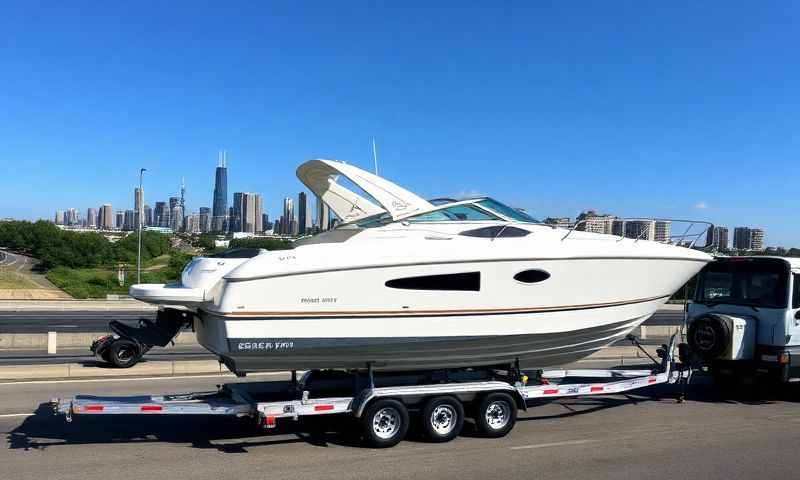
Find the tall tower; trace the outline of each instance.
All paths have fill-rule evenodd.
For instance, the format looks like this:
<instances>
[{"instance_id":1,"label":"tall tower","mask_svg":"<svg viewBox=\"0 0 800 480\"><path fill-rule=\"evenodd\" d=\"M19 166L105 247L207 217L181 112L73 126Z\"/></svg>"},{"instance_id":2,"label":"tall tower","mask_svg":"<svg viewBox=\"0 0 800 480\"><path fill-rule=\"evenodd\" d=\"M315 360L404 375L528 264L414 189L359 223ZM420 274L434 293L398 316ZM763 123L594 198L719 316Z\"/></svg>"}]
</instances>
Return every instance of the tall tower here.
<instances>
[{"instance_id":1,"label":"tall tower","mask_svg":"<svg viewBox=\"0 0 800 480\"><path fill-rule=\"evenodd\" d=\"M306 225L308 220L310 220L310 216L308 210L308 205L306 193L301 191L298 196L298 231L300 235L304 235L307 233L311 233L306 231L307 226Z\"/></svg>"},{"instance_id":2,"label":"tall tower","mask_svg":"<svg viewBox=\"0 0 800 480\"><path fill-rule=\"evenodd\" d=\"M136 187L134 192L135 200L135 204L134 213L135 211L134 220L134 229L138 229L140 224L142 225L144 224L143 219L143 190L137 187Z\"/></svg>"},{"instance_id":3,"label":"tall tower","mask_svg":"<svg viewBox=\"0 0 800 480\"><path fill-rule=\"evenodd\" d=\"M220 151L218 158L218 165L215 174L215 185L213 194L212 217L212 230L216 232L224 231L228 214L227 195L227 176L226 155L226 151Z\"/></svg>"},{"instance_id":4,"label":"tall tower","mask_svg":"<svg viewBox=\"0 0 800 480\"><path fill-rule=\"evenodd\" d=\"M186 217L185 206L185 179L182 177L181 181L180 198L181 215L185 218Z\"/></svg>"}]
</instances>

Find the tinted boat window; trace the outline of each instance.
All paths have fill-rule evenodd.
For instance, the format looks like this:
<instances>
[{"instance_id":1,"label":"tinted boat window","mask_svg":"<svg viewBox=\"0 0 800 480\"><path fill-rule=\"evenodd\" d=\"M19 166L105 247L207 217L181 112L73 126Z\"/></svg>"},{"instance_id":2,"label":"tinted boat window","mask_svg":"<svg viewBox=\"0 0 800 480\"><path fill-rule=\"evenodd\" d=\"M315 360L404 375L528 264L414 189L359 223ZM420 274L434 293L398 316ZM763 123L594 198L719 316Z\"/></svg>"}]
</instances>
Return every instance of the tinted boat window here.
<instances>
[{"instance_id":1,"label":"tinted boat window","mask_svg":"<svg viewBox=\"0 0 800 480\"><path fill-rule=\"evenodd\" d=\"M205 256L208 258L252 258L256 256L260 253L260 249L256 248L232 248L218 253Z\"/></svg>"},{"instance_id":2,"label":"tinted boat window","mask_svg":"<svg viewBox=\"0 0 800 480\"><path fill-rule=\"evenodd\" d=\"M399 289L424 290L461 291L480 291L480 272L469 272L467 273L448 274L410 277L390 280L385 283L387 287Z\"/></svg>"},{"instance_id":3,"label":"tinted boat window","mask_svg":"<svg viewBox=\"0 0 800 480\"><path fill-rule=\"evenodd\" d=\"M500 218L481 209L468 205L457 205L454 206L430 212L407 218L406 221L414 223L417 222L433 222L456 221L478 221L501 220Z\"/></svg>"},{"instance_id":4,"label":"tinted boat window","mask_svg":"<svg viewBox=\"0 0 800 480\"><path fill-rule=\"evenodd\" d=\"M541 282L550 278L550 274L546 271L535 269L530 269L532 270L527 270L517 273L513 278L518 281L524 283L536 283Z\"/></svg>"},{"instance_id":5,"label":"tinted boat window","mask_svg":"<svg viewBox=\"0 0 800 480\"><path fill-rule=\"evenodd\" d=\"M520 228L509 226L496 225L496 226L483 227L465 231L459 234L465 236L487 238L522 237L527 235L531 232Z\"/></svg>"}]
</instances>

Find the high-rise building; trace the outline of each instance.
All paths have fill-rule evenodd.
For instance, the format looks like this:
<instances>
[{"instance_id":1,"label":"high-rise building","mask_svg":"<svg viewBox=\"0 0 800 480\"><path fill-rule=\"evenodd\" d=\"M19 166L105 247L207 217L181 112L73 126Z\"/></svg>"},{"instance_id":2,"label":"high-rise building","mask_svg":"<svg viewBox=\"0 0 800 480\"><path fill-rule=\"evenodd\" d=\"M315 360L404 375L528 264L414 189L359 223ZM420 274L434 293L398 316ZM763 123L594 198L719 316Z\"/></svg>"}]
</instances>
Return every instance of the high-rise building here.
<instances>
[{"instance_id":1,"label":"high-rise building","mask_svg":"<svg viewBox=\"0 0 800 480\"><path fill-rule=\"evenodd\" d=\"M281 221L281 233L287 235L292 235L292 223L294 219L294 211L293 200L289 197L285 197L283 205L283 217Z\"/></svg>"},{"instance_id":2,"label":"high-rise building","mask_svg":"<svg viewBox=\"0 0 800 480\"><path fill-rule=\"evenodd\" d=\"M143 190L138 187L135 187L134 192L134 214L133 229L138 230L139 226L143 224L144 220L143 212L144 208L143 197Z\"/></svg>"},{"instance_id":3,"label":"high-rise building","mask_svg":"<svg viewBox=\"0 0 800 480\"><path fill-rule=\"evenodd\" d=\"M736 227L734 230L733 248L741 250L750 250L750 229L747 227Z\"/></svg>"},{"instance_id":4,"label":"high-rise building","mask_svg":"<svg viewBox=\"0 0 800 480\"><path fill-rule=\"evenodd\" d=\"M114 228L117 229L123 229L124 227L125 212L123 211L117 211L115 214L115 219Z\"/></svg>"},{"instance_id":5,"label":"high-rise building","mask_svg":"<svg viewBox=\"0 0 800 480\"><path fill-rule=\"evenodd\" d=\"M261 218L263 208L263 204L261 195L255 193L245 192L235 192L233 196L233 212L229 220L232 226L232 231L253 233L262 231Z\"/></svg>"},{"instance_id":6,"label":"high-rise building","mask_svg":"<svg viewBox=\"0 0 800 480\"><path fill-rule=\"evenodd\" d=\"M186 216L184 220L185 228L187 232L194 233L201 233L201 215L197 213L191 214Z\"/></svg>"},{"instance_id":7,"label":"high-rise building","mask_svg":"<svg viewBox=\"0 0 800 480\"><path fill-rule=\"evenodd\" d=\"M706 244L709 246L713 246L714 249L724 251L729 249L729 228L722 226L714 226L708 229Z\"/></svg>"},{"instance_id":8,"label":"high-rise building","mask_svg":"<svg viewBox=\"0 0 800 480\"><path fill-rule=\"evenodd\" d=\"M86 222L86 226L90 228L98 228L98 219L97 210L94 208L88 208L87 211Z\"/></svg>"},{"instance_id":9,"label":"high-rise building","mask_svg":"<svg viewBox=\"0 0 800 480\"><path fill-rule=\"evenodd\" d=\"M166 202L156 202L154 211L153 216L153 225L159 227L169 227L169 213L166 206Z\"/></svg>"},{"instance_id":10,"label":"high-rise building","mask_svg":"<svg viewBox=\"0 0 800 480\"><path fill-rule=\"evenodd\" d=\"M103 230L112 230L115 226L115 219L113 210L111 204L103 204L100 209L100 216L99 227Z\"/></svg>"},{"instance_id":11,"label":"high-rise building","mask_svg":"<svg viewBox=\"0 0 800 480\"><path fill-rule=\"evenodd\" d=\"M671 240L671 221L655 221L654 225L655 231L654 236L654 240L658 242L669 243Z\"/></svg>"},{"instance_id":12,"label":"high-rise building","mask_svg":"<svg viewBox=\"0 0 800 480\"><path fill-rule=\"evenodd\" d=\"M211 231L211 209L207 207L200 207L199 212L199 230L202 234Z\"/></svg>"},{"instance_id":13,"label":"high-rise building","mask_svg":"<svg viewBox=\"0 0 800 480\"><path fill-rule=\"evenodd\" d=\"M122 229L126 231L132 231L137 229L135 211L129 209L124 212L124 216Z\"/></svg>"},{"instance_id":14,"label":"high-rise building","mask_svg":"<svg viewBox=\"0 0 800 480\"><path fill-rule=\"evenodd\" d=\"M243 222L245 206L245 192L234 192L233 195L232 215L230 215L228 219L229 225L229 230L233 232L240 232L244 231L243 226L244 222Z\"/></svg>"},{"instance_id":15,"label":"high-rise building","mask_svg":"<svg viewBox=\"0 0 800 480\"><path fill-rule=\"evenodd\" d=\"M302 235L311 234L311 217L308 206L307 196L305 192L299 192L298 197L298 234Z\"/></svg>"},{"instance_id":16,"label":"high-rise building","mask_svg":"<svg viewBox=\"0 0 800 480\"><path fill-rule=\"evenodd\" d=\"M577 224L576 230L598 233L611 234L614 229L614 222L616 217L609 215L590 215L585 217L583 221Z\"/></svg>"},{"instance_id":17,"label":"high-rise building","mask_svg":"<svg viewBox=\"0 0 800 480\"><path fill-rule=\"evenodd\" d=\"M182 208L180 204L176 203L174 207L171 208L170 223L170 227L174 232L182 231L184 225L183 221Z\"/></svg>"},{"instance_id":18,"label":"high-rise building","mask_svg":"<svg viewBox=\"0 0 800 480\"><path fill-rule=\"evenodd\" d=\"M319 196L317 196L316 201L317 225L320 231L327 231L329 227L330 214L328 205L321 200Z\"/></svg>"},{"instance_id":19,"label":"high-rise building","mask_svg":"<svg viewBox=\"0 0 800 480\"><path fill-rule=\"evenodd\" d=\"M269 220L269 215L266 213L262 213L262 232L266 232L271 230L272 229Z\"/></svg>"},{"instance_id":20,"label":"high-rise building","mask_svg":"<svg viewBox=\"0 0 800 480\"><path fill-rule=\"evenodd\" d=\"M759 228L750 228L750 249L758 251L764 250L764 230Z\"/></svg>"},{"instance_id":21,"label":"high-rise building","mask_svg":"<svg viewBox=\"0 0 800 480\"><path fill-rule=\"evenodd\" d=\"M55 225L62 225L64 224L65 212L62 210L56 210L54 221Z\"/></svg>"},{"instance_id":22,"label":"high-rise building","mask_svg":"<svg viewBox=\"0 0 800 480\"><path fill-rule=\"evenodd\" d=\"M226 152L222 151L219 155L217 168L215 174L215 185L213 193L212 218L212 230L216 232L221 232L226 230L228 210L227 201L227 179Z\"/></svg>"},{"instance_id":23,"label":"high-rise building","mask_svg":"<svg viewBox=\"0 0 800 480\"><path fill-rule=\"evenodd\" d=\"M145 204L144 207L144 225L147 226L153 226L153 211L152 209L149 205Z\"/></svg>"},{"instance_id":24,"label":"high-rise building","mask_svg":"<svg viewBox=\"0 0 800 480\"><path fill-rule=\"evenodd\" d=\"M170 215L168 227L176 231L181 231L183 228L183 209L180 197L169 197L169 211Z\"/></svg>"},{"instance_id":25,"label":"high-rise building","mask_svg":"<svg viewBox=\"0 0 800 480\"><path fill-rule=\"evenodd\" d=\"M65 224L72 226L77 225L78 223L78 217L77 212L75 208L69 208L66 213L66 217Z\"/></svg>"}]
</instances>

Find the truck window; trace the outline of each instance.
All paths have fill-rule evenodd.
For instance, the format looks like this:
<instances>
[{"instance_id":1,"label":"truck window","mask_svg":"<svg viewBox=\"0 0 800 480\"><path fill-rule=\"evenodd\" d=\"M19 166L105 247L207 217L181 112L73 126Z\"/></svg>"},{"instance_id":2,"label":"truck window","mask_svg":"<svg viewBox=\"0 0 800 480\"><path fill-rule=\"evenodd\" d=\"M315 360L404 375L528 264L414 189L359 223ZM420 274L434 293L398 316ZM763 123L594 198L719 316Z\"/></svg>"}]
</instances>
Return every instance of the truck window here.
<instances>
[{"instance_id":1,"label":"truck window","mask_svg":"<svg viewBox=\"0 0 800 480\"><path fill-rule=\"evenodd\" d=\"M787 308L789 272L785 262L768 259L736 260L713 262L705 267L700 276L696 298L697 303L714 304L734 304L768 308Z\"/></svg>"},{"instance_id":2,"label":"truck window","mask_svg":"<svg viewBox=\"0 0 800 480\"><path fill-rule=\"evenodd\" d=\"M793 290L793 294L792 309L796 309L800 308L800 274L793 274L793 283L794 285Z\"/></svg>"}]
</instances>

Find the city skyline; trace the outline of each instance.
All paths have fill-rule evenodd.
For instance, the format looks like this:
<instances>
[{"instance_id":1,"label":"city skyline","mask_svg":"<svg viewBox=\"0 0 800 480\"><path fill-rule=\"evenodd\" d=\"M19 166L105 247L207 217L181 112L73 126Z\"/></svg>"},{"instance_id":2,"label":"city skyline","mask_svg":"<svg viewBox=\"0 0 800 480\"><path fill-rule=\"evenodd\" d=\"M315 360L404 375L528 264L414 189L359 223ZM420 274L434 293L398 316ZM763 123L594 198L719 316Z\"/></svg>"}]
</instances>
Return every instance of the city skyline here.
<instances>
[{"instance_id":1,"label":"city skyline","mask_svg":"<svg viewBox=\"0 0 800 480\"><path fill-rule=\"evenodd\" d=\"M0 217L52 218L54 207L97 208L100 201L127 207L139 169L144 167L147 202L179 195L179 178L186 176L186 206L210 208L215 150L228 148L231 190L263 193L265 211L278 215L282 195L296 196L295 167L314 157L339 159L373 171L371 137L379 143L381 175L427 198L478 192L524 208L534 216L569 215L592 208L628 217L696 218L724 225L759 225L769 232L768 244L800 245L800 230L791 221L795 203L785 179L800 177L797 101L800 65L791 59L785 45L796 44L800 5L787 3L759 6L758 28L750 28L753 6L692 4L680 9L641 4L585 5L578 17L562 4L512 3L505 7L444 5L429 6L421 23L418 10L404 5L317 5L312 16L300 5L283 6L279 15L267 3L246 9L225 5L138 7L121 12L118 4L95 4L87 13L64 6L8 5L0 24L16 47L0 52L7 76L1 99L10 122L0 122L3 161L0 168ZM122 14L130 20L110 30L106 21ZM136 25L149 24L153 34L143 37ZM27 21L40 17L47 27Z\"/></svg>"}]
</instances>

